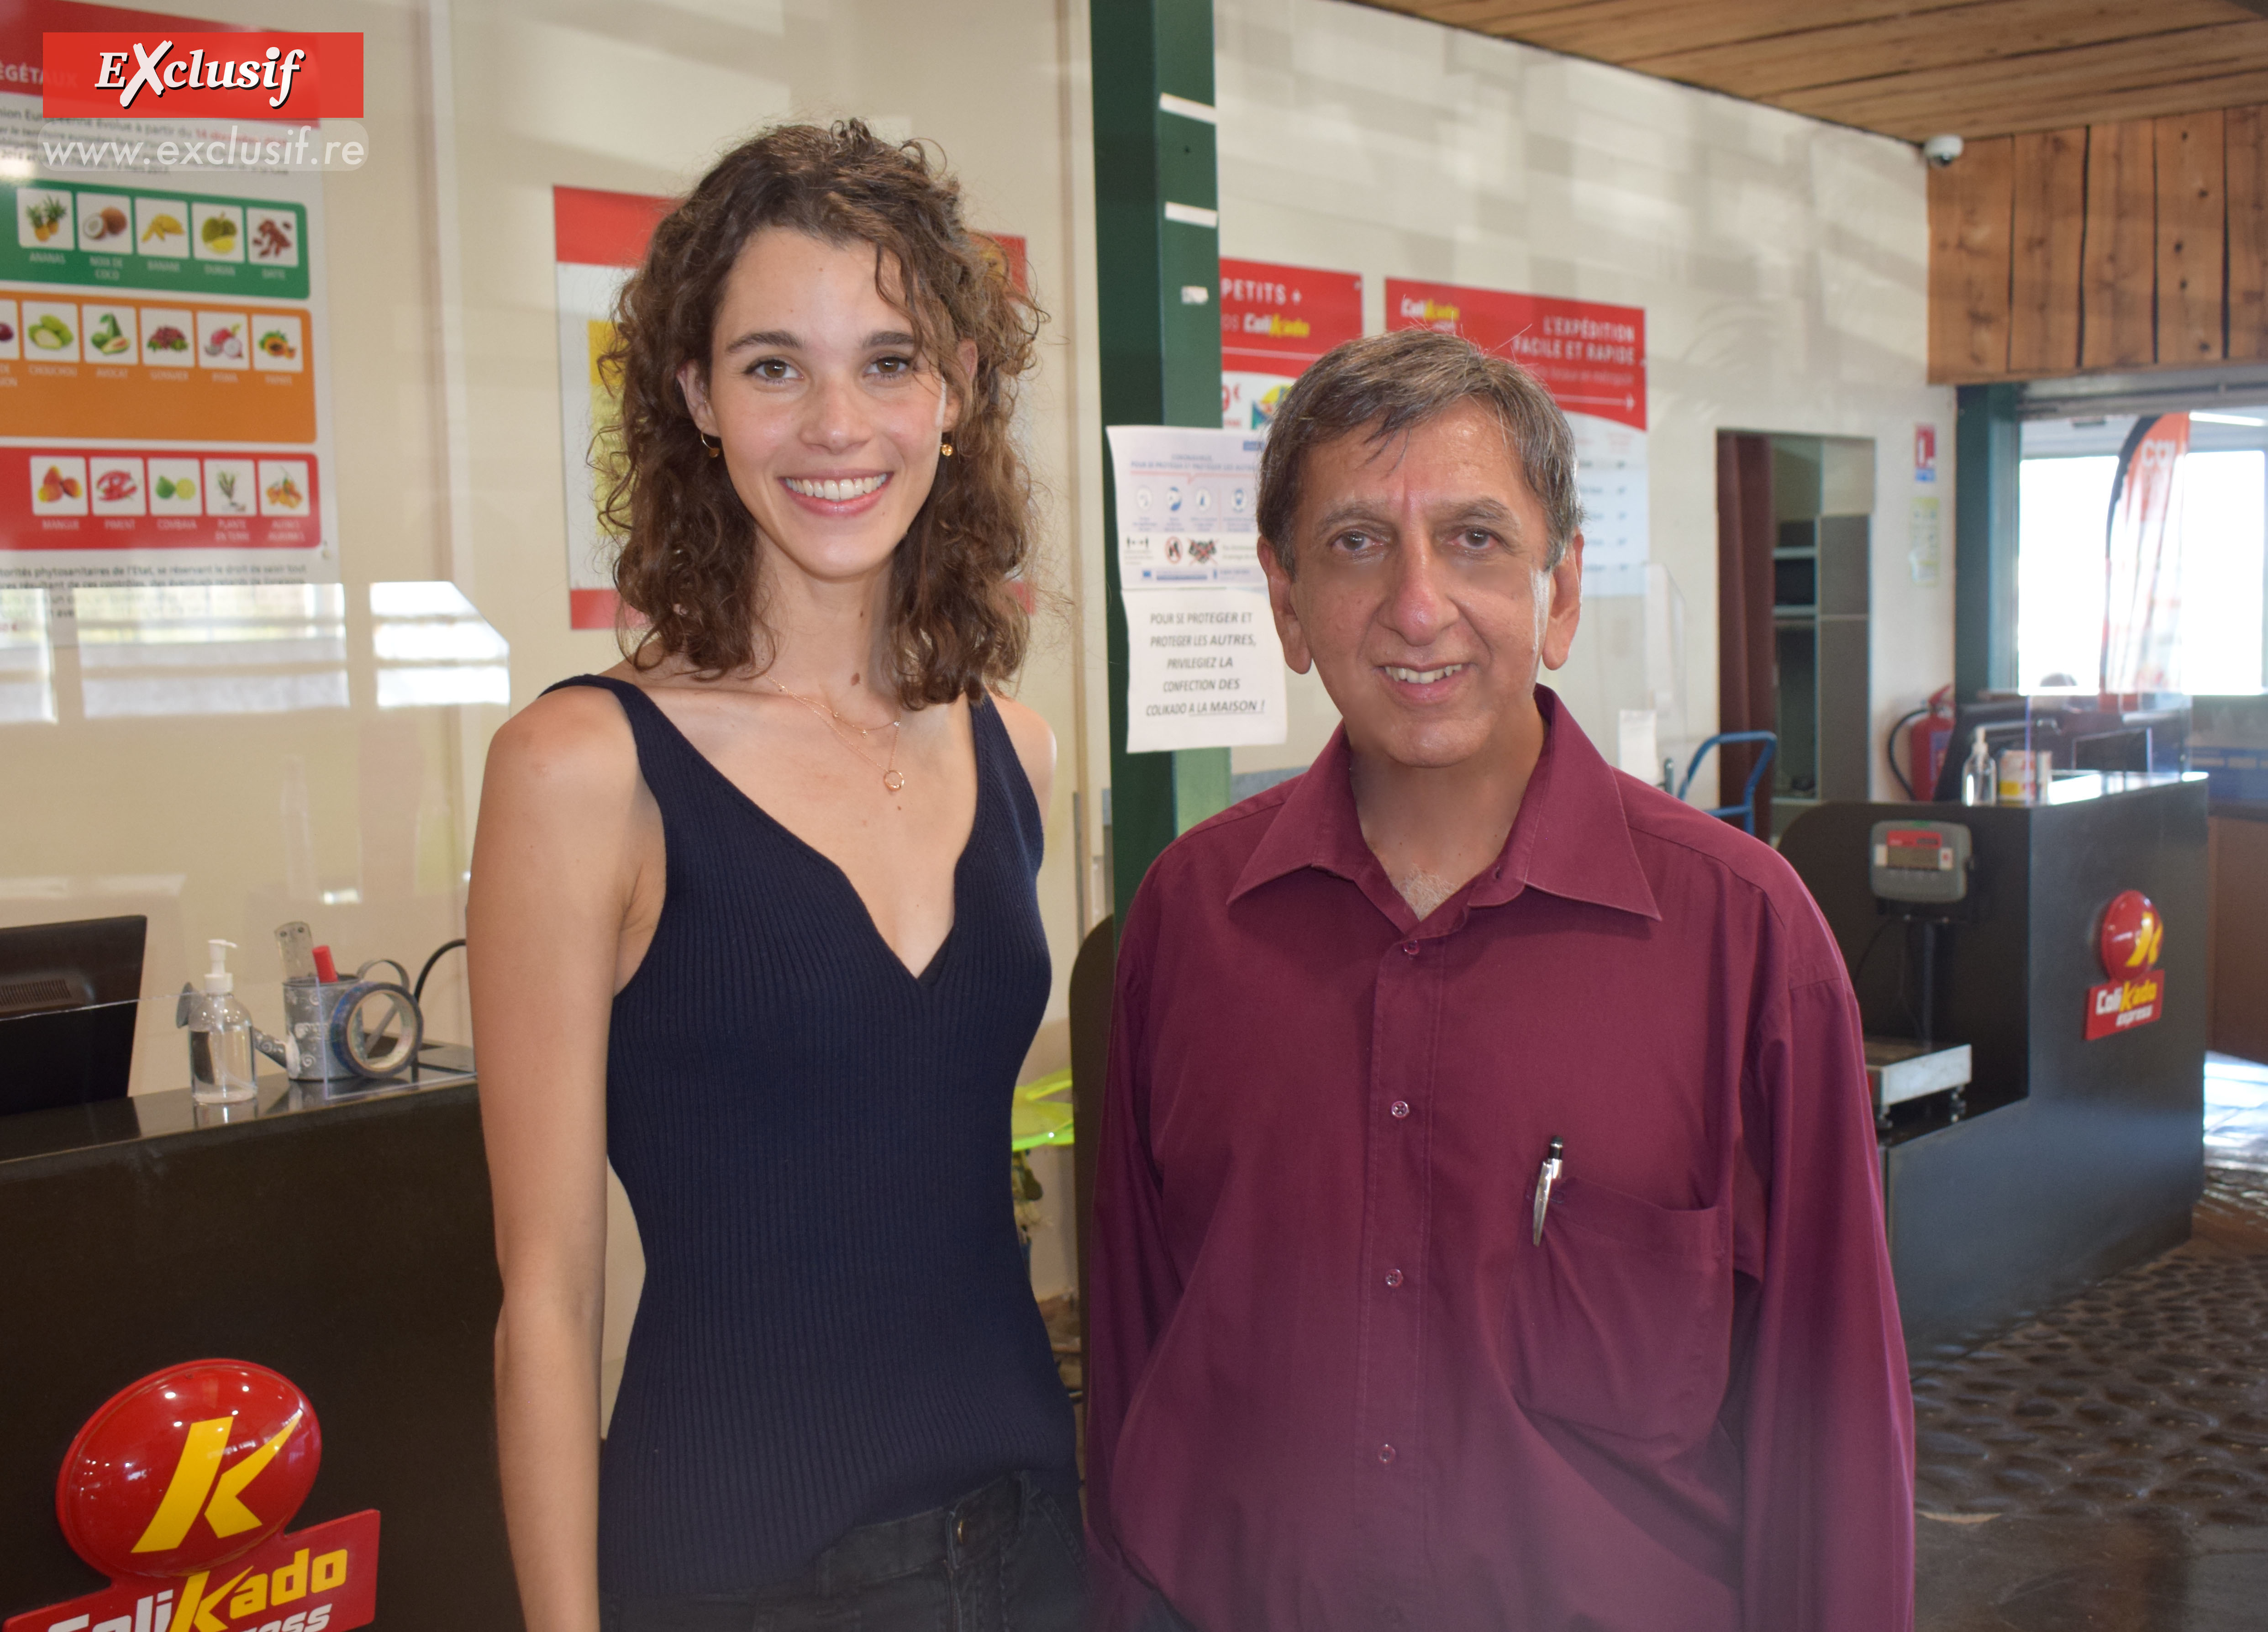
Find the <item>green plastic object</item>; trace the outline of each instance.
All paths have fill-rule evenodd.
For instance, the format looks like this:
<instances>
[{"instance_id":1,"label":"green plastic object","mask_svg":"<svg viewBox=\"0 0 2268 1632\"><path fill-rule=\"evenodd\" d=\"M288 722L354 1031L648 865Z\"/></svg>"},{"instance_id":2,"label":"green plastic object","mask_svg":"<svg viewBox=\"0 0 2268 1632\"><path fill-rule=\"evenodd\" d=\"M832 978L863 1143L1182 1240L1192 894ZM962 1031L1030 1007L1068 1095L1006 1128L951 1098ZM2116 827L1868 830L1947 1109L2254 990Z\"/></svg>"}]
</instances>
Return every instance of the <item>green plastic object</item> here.
<instances>
[{"instance_id":1,"label":"green plastic object","mask_svg":"<svg viewBox=\"0 0 2268 1632\"><path fill-rule=\"evenodd\" d=\"M1073 1109L1069 1096L1071 1084L1071 1072L1065 1069L1016 1087L1012 1111L1012 1150L1019 1152L1045 1146L1070 1146L1073 1137Z\"/></svg>"}]
</instances>

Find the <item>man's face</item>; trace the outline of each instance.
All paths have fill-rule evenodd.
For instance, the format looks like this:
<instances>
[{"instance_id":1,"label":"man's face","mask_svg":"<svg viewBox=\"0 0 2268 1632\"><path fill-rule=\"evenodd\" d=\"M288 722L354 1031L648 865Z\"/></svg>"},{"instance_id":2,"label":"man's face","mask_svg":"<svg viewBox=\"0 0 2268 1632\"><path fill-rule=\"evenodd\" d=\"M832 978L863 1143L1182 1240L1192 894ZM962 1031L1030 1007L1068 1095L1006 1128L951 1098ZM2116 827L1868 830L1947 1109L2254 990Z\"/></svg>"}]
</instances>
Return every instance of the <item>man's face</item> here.
<instances>
[{"instance_id":1,"label":"man's face","mask_svg":"<svg viewBox=\"0 0 2268 1632\"><path fill-rule=\"evenodd\" d=\"M1582 540L1579 533L1557 568L1546 569L1550 537L1543 509L1524 479L1518 450L1492 413L1469 401L1396 437L1375 444L1360 430L1309 451L1292 540L1272 540L1262 556L1286 658L1298 673L1315 669L1342 715L1354 752L1412 768L1442 768L1503 752L1526 739L1539 665L1556 669L1566 661L1580 617ZM1285 575L1279 560L1296 550L1297 577Z\"/></svg>"}]
</instances>

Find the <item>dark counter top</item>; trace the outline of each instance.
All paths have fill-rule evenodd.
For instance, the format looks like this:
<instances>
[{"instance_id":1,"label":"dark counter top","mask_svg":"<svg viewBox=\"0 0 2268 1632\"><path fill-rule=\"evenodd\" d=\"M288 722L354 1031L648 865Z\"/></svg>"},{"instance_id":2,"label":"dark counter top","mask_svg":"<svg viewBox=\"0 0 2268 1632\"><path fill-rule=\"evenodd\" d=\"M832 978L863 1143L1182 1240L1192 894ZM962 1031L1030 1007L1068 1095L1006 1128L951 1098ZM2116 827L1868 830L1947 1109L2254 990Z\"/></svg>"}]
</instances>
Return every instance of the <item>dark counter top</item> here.
<instances>
[{"instance_id":1,"label":"dark counter top","mask_svg":"<svg viewBox=\"0 0 2268 1632\"><path fill-rule=\"evenodd\" d=\"M452 1099L475 1096L472 1051L459 1044L429 1044L421 1049L418 1062L399 1077L351 1087L295 1083L280 1075L262 1075L254 1099L236 1105L199 1106L186 1089L0 1117L0 1181L10 1178L14 1165L26 1162L47 1170L53 1162L126 1144L190 1136L232 1138L274 1131L298 1118L398 1106L406 1099L438 1096Z\"/></svg>"}]
</instances>

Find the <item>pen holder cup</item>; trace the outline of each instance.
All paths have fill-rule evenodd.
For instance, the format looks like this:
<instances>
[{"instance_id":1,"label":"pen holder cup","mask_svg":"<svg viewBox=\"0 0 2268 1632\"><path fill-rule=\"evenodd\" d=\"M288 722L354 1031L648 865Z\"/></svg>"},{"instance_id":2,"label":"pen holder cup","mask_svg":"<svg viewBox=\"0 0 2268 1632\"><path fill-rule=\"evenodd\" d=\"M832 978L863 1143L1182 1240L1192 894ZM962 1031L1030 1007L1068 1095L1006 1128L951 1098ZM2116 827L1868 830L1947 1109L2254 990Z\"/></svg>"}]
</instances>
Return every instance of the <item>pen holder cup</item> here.
<instances>
[{"instance_id":1,"label":"pen holder cup","mask_svg":"<svg viewBox=\"0 0 2268 1632\"><path fill-rule=\"evenodd\" d=\"M286 981L283 989L291 1057L289 1073L293 1081L341 1084L391 1077L414 1061L422 1040L422 1014L412 995L401 985L358 979L328 981Z\"/></svg>"}]
</instances>

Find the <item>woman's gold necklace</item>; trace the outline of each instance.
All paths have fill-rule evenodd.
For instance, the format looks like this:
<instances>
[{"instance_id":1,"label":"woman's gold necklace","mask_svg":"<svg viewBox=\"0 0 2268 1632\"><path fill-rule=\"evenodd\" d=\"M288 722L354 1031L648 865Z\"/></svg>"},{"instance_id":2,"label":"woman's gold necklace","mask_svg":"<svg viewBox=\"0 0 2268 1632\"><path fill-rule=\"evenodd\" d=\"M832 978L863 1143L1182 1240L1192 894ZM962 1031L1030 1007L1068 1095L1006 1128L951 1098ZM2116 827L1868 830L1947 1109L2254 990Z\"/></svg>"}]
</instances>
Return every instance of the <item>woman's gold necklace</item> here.
<instances>
[{"instance_id":1,"label":"woman's gold necklace","mask_svg":"<svg viewBox=\"0 0 2268 1632\"><path fill-rule=\"evenodd\" d=\"M810 709L829 729L831 736L867 764L881 772L884 789L895 794L906 786L906 776L895 768L895 758L902 720L897 717L875 727L859 727L846 720L829 706L792 691L774 680L770 680L776 690ZM862 739L884 728L892 731L888 763L879 763L843 732L854 731Z\"/></svg>"}]
</instances>

